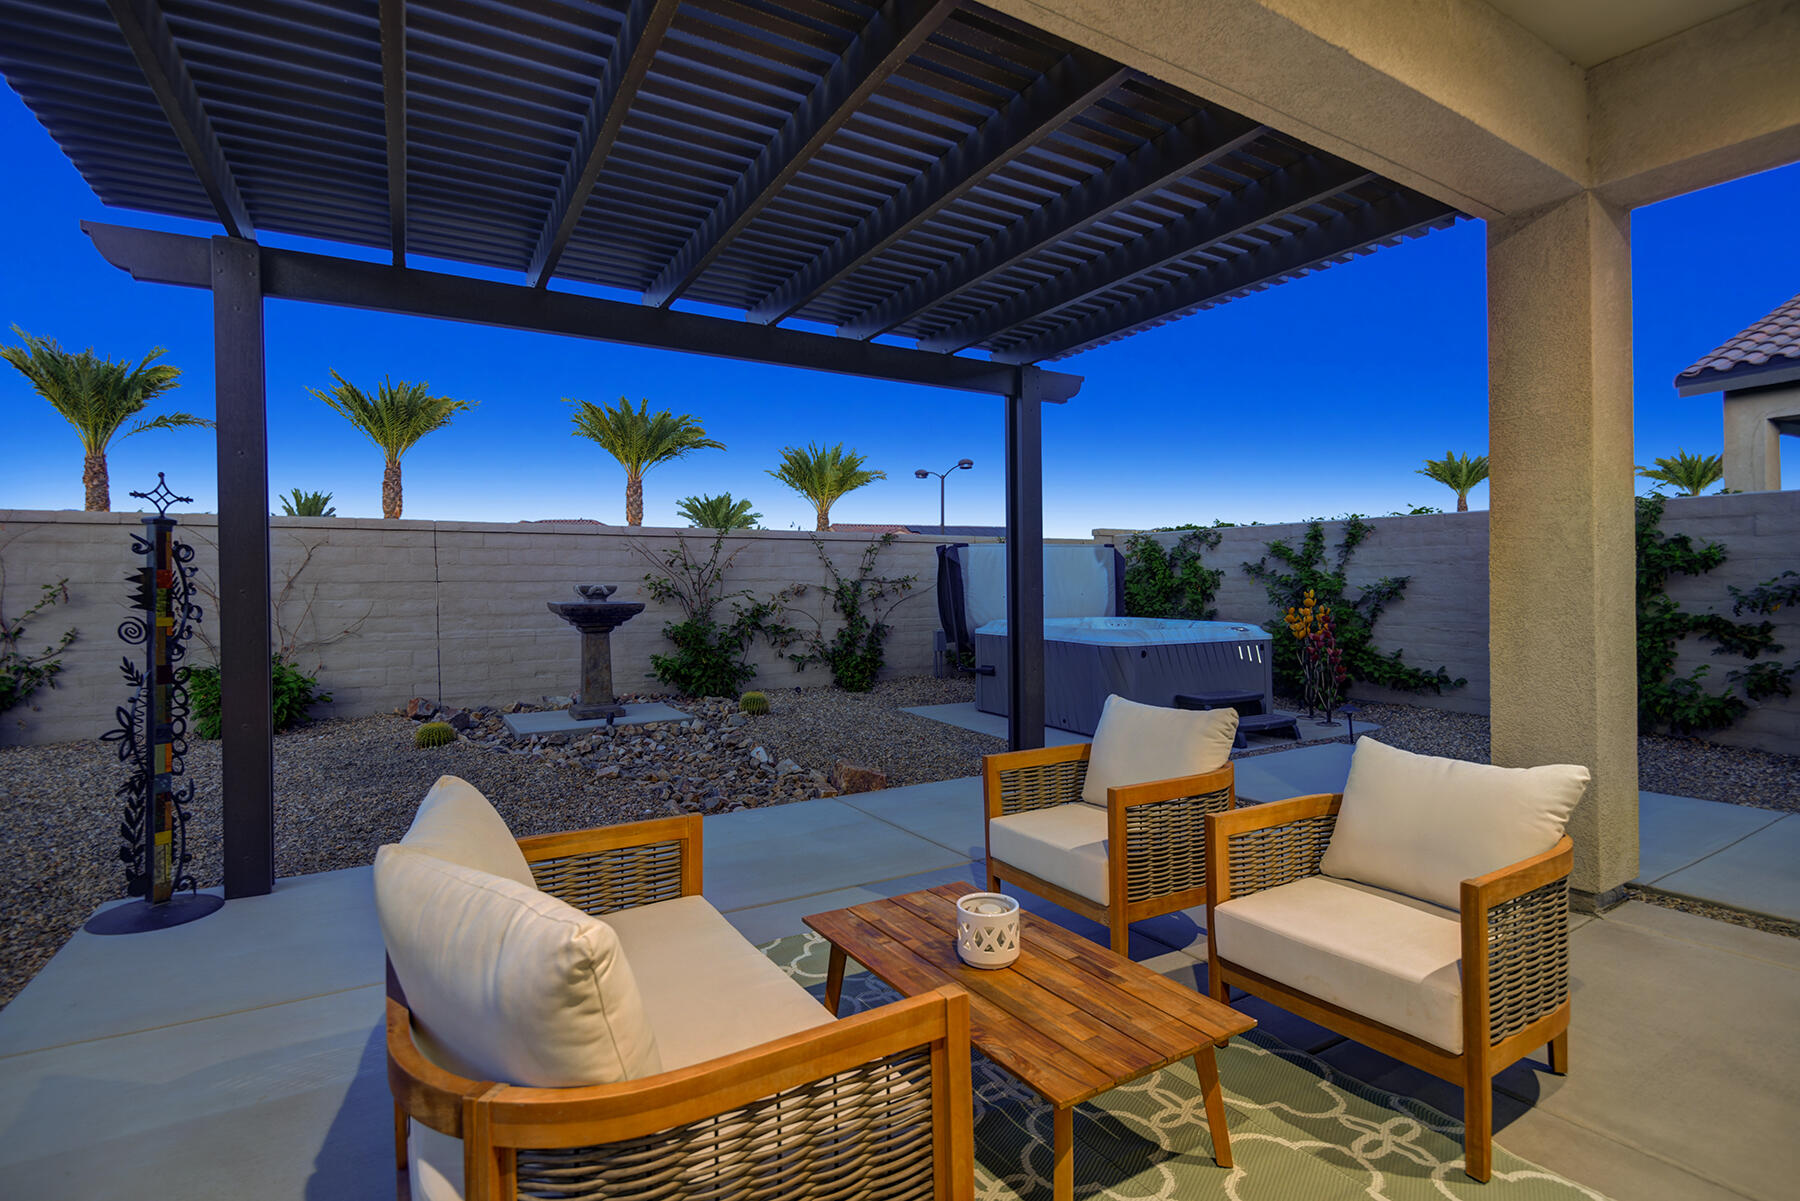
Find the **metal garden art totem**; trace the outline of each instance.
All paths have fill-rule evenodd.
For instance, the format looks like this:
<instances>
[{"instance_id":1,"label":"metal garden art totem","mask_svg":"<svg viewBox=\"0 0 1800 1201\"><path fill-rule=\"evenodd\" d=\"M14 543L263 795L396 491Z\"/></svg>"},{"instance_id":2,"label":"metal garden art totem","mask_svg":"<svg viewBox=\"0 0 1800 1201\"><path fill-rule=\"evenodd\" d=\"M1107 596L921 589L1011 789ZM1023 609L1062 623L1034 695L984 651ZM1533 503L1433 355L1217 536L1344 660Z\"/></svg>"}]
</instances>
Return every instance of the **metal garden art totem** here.
<instances>
[{"instance_id":1,"label":"metal garden art totem","mask_svg":"<svg viewBox=\"0 0 1800 1201\"><path fill-rule=\"evenodd\" d=\"M128 703L116 709L117 726L102 737L117 744L118 758L130 768L117 793L123 803L119 857L124 863L127 894L142 900L101 911L85 927L96 934L124 934L169 927L207 915L223 903L218 896L198 894L186 844L186 810L195 790L184 769L188 705L182 661L187 641L203 612L193 601L190 564L194 549L172 537L178 521L166 514L170 503L192 503L169 490L160 472L156 490L129 494L152 503L158 512L143 518L144 532L132 535L132 552L143 556L143 566L127 577L132 614L117 629L124 643L145 648L141 667L130 655L122 659L122 675L133 692Z\"/></svg>"},{"instance_id":2,"label":"metal garden art totem","mask_svg":"<svg viewBox=\"0 0 1800 1201\"><path fill-rule=\"evenodd\" d=\"M1322 724L1334 727L1333 713L1342 703L1343 689L1348 673L1342 662L1343 655L1335 640L1335 623L1330 606L1317 604L1314 591L1308 588L1300 606L1289 608L1282 619L1297 641L1304 692L1309 718L1317 711L1322 714Z\"/></svg>"}]
</instances>

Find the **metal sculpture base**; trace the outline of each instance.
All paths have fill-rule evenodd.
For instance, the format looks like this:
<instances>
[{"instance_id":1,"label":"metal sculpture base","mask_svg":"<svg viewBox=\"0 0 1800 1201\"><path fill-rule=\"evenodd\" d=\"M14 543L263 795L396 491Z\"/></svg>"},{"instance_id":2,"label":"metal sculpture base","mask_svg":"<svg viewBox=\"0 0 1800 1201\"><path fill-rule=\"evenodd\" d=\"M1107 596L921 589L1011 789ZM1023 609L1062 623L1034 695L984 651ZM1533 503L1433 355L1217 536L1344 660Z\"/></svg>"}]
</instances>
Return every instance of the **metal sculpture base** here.
<instances>
[{"instance_id":1,"label":"metal sculpture base","mask_svg":"<svg viewBox=\"0 0 1800 1201\"><path fill-rule=\"evenodd\" d=\"M222 907L224 898L209 893L177 895L159 906L143 901L128 902L96 913L83 927L86 932L98 935L118 935L139 933L171 928L208 916Z\"/></svg>"}]
</instances>

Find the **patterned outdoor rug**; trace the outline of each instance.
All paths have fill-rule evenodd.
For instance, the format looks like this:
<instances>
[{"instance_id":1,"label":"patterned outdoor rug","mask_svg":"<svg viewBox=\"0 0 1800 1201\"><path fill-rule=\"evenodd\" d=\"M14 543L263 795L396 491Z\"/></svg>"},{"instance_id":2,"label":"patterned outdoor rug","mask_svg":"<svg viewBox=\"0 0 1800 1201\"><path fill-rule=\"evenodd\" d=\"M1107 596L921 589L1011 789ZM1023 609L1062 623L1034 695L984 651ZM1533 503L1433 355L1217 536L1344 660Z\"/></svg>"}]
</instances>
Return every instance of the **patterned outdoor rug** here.
<instances>
[{"instance_id":1,"label":"patterned outdoor rug","mask_svg":"<svg viewBox=\"0 0 1800 1201\"><path fill-rule=\"evenodd\" d=\"M1495 1147L1493 1180L1483 1186L1461 1173L1461 1123L1409 1097L1373 1089L1258 1031L1218 1052L1236 1166L1224 1170L1214 1164L1201 1095L1191 1060L1111 1090L1075 1112L1075 1194L1080 1201L1185 1201L1223 1197L1236 1201L1413 1201L1430 1197L1491 1201L1605 1201L1605 1197ZM973 1069L978 1201L1049 1201L1052 1110L1016 1079L977 1054ZM760 949L822 1000L829 944L811 932L778 940ZM888 1003L897 995L867 973L855 972L844 980L842 1014Z\"/></svg>"}]
</instances>

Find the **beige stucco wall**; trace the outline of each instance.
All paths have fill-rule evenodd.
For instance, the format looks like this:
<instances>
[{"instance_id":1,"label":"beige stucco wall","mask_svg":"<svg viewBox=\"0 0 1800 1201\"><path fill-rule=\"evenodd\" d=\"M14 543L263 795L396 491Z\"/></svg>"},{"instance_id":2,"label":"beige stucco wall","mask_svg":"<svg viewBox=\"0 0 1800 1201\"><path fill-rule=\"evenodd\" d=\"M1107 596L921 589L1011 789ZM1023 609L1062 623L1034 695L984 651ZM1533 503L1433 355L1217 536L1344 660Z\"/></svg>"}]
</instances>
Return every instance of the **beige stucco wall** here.
<instances>
[{"instance_id":1,"label":"beige stucco wall","mask_svg":"<svg viewBox=\"0 0 1800 1201\"><path fill-rule=\"evenodd\" d=\"M649 601L642 586L648 564L630 548L634 542L654 552L683 535L694 554L705 554L711 538L702 531L645 529L631 536L613 528L361 519L272 518L275 593L310 552L311 558L281 607L280 627L302 626L301 666L318 666L321 684L335 699L320 715L352 716L388 710L417 694L452 704L503 703L569 693L578 687L577 634L544 607L550 599L572 599L576 582L617 582L619 599ZM126 614L124 576L134 568L128 534L140 525L137 515L0 511L0 605L10 617L29 604L42 584L68 577L70 598L34 623L28 646L74 626L80 632L56 688L38 691L35 711L16 709L0 718L0 744L93 737L106 728L123 696L117 667L124 648L113 632ZM893 614L887 673L920 674L931 669L932 633L939 627L933 594L936 537L905 535L879 559L881 575L918 574L920 584ZM727 548L741 548L727 583L765 597L797 580L818 584L825 578L809 535L786 530L734 535ZM670 649L659 633L677 610L653 604L613 635L614 675L619 691L668 691L649 675L651 654ZM826 684L830 674L816 665L802 674L759 642L752 656L759 688ZM196 565L205 578L216 578L216 518L203 514L183 516L178 534L197 548ZM869 535L820 535L841 571L853 572ZM815 587L800 604L817 616L829 616L829 600ZM205 646L195 638L190 661L211 661ZM323 646L305 646L355 627L354 632ZM203 627L216 637L216 614L209 612Z\"/></svg>"},{"instance_id":2,"label":"beige stucco wall","mask_svg":"<svg viewBox=\"0 0 1800 1201\"><path fill-rule=\"evenodd\" d=\"M1741 492L1772 490L1781 488L1780 439L1783 434L1774 423L1781 420L1789 432L1800 433L1800 381L1789 384L1728 392L1722 397L1724 487ZM1703 394L1694 398L1695 403L1705 403L1716 398L1717 394Z\"/></svg>"},{"instance_id":3,"label":"beige stucco wall","mask_svg":"<svg viewBox=\"0 0 1800 1201\"><path fill-rule=\"evenodd\" d=\"M1411 576L1404 598L1386 611L1376 629L1376 644L1384 650L1403 649L1407 662L1429 669L1439 666L1468 679L1467 687L1437 695L1394 694L1358 685L1356 695L1465 712L1487 712L1491 698L1489 665L1488 512L1370 519L1375 531L1351 559L1350 580L1359 585L1387 576ZM1675 498L1668 501L1662 529L1725 545L1729 558L1710 575L1672 579L1668 593L1690 611L1730 613L1729 587L1748 588L1800 566L1800 490L1781 493ZM1278 538L1297 543L1307 527L1298 523L1224 528L1219 547L1205 555L1206 565L1226 570L1217 601L1220 617L1260 624L1275 617L1263 588L1242 571L1241 564L1262 558L1267 543ZM1706 736L1710 742L1790 753L1800 750L1800 698L1785 698L1758 707L1730 729ZM1725 669L1706 643L1688 641L1677 662L1679 674L1710 664L1712 687L1720 685ZM1786 649L1782 661L1800 660L1800 611L1782 610L1771 618ZM1095 530L1096 540L1122 546L1130 531ZM1547 607L1533 597L1523 620L1528 628ZM1325 531L1329 545L1335 548L1342 523L1326 522ZM1613 617L1630 636L1631 603ZM1180 535L1165 532L1155 536L1168 545Z\"/></svg>"}]
</instances>

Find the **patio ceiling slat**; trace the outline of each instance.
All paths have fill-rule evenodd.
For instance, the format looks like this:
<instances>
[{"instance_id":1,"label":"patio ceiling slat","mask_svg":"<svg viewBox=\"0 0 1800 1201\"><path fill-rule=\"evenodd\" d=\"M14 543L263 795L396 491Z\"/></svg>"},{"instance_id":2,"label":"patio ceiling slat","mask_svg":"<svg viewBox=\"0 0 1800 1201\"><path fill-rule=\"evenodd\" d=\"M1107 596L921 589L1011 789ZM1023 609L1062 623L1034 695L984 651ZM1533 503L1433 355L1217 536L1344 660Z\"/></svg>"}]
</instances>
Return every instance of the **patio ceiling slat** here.
<instances>
[{"instance_id":1,"label":"patio ceiling slat","mask_svg":"<svg viewBox=\"0 0 1800 1201\"><path fill-rule=\"evenodd\" d=\"M105 203L383 249L400 265L409 253L520 272L541 290L554 278L631 292L665 308L677 299L741 309L752 324L823 323L849 342L900 337L938 354L976 347L1003 358L1066 354L1394 241L1383 216L1418 194L1333 160L1295 139L969 0L263 0L0 0L0 68Z\"/></svg>"}]
</instances>

